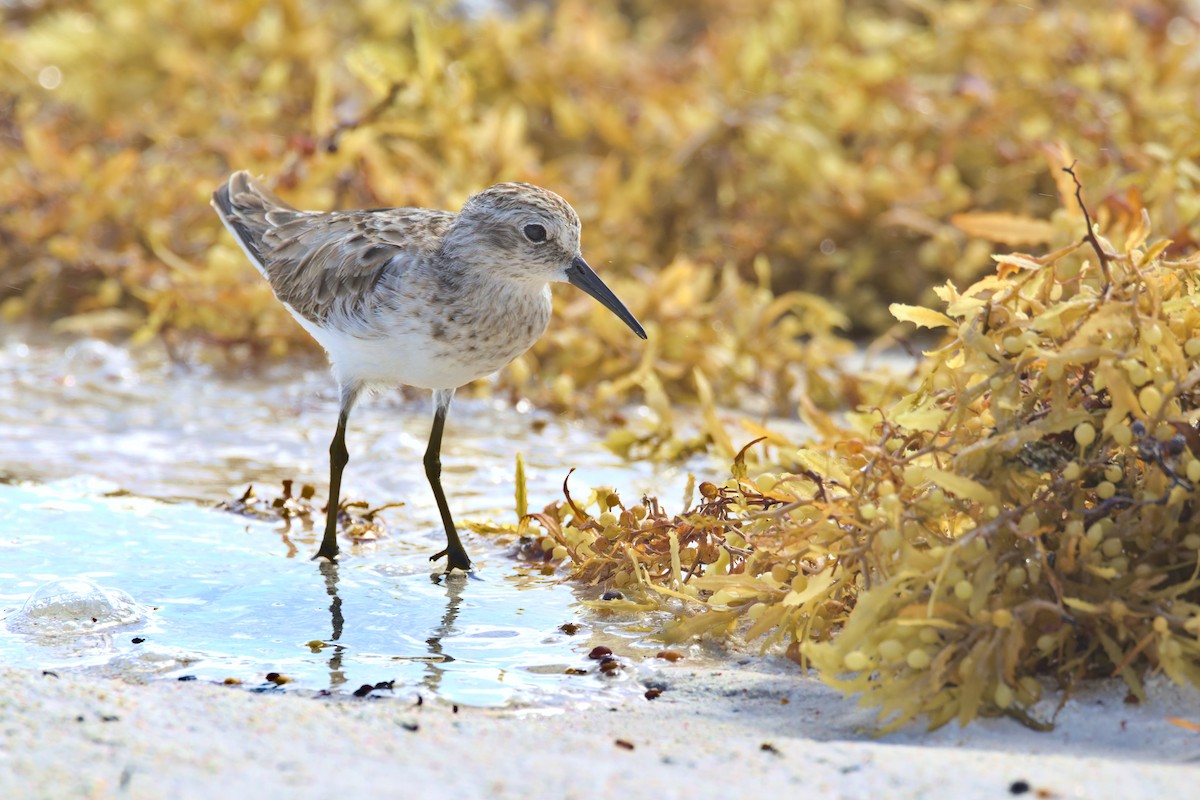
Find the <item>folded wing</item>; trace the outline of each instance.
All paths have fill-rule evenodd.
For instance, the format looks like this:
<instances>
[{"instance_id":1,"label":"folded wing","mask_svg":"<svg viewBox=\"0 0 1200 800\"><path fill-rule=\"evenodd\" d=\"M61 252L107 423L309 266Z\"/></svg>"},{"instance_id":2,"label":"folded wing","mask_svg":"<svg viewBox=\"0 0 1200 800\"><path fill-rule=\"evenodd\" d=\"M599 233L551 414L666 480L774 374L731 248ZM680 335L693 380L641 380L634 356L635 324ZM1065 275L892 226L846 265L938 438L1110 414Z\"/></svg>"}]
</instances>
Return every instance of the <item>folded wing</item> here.
<instances>
[{"instance_id":1,"label":"folded wing","mask_svg":"<svg viewBox=\"0 0 1200 800\"><path fill-rule=\"evenodd\" d=\"M337 212L300 211L287 204L256 182L245 170L234 175L213 194L213 205L224 223L271 286L277 297L310 321L320 324L334 311L358 313L380 300L380 292L396 289L405 272L416 263L435 254L454 217L453 213L404 208Z\"/></svg>"}]
</instances>

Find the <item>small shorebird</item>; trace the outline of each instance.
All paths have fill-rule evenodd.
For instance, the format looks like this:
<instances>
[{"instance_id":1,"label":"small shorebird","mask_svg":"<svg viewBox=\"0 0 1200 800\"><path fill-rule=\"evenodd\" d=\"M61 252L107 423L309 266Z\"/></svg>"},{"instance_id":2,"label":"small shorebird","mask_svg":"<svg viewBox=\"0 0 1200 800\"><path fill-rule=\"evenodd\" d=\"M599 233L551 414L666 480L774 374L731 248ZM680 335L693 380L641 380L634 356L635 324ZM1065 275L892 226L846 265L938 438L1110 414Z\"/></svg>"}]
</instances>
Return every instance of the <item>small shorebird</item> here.
<instances>
[{"instance_id":1,"label":"small shorebird","mask_svg":"<svg viewBox=\"0 0 1200 800\"><path fill-rule=\"evenodd\" d=\"M570 205L555 193L526 183L502 183L471 196L460 212L407 208L321 212L296 210L262 187L246 171L239 171L214 193L212 203L223 222L291 314L327 352L340 390L340 413L330 449L330 490L323 541L314 558L337 556L336 523L342 474L349 457L344 438L349 414L363 389L404 384L434 390L434 420L423 463L445 528L447 547L430 559L447 556L447 570L469 570L471 563L457 533L440 481L440 450L445 417L456 388L497 371L530 348L545 331L551 315L550 282L566 281L590 294L645 340L643 327L583 259L580 250L580 220Z\"/></svg>"}]
</instances>

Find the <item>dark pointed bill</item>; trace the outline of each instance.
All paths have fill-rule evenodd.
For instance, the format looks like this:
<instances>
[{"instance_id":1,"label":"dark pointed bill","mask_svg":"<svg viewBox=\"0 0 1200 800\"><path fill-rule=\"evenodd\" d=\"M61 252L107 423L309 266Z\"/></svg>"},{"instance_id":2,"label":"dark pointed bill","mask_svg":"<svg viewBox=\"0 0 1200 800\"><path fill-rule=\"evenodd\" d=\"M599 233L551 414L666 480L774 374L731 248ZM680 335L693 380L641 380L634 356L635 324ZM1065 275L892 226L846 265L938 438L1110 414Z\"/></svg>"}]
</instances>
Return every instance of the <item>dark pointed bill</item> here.
<instances>
[{"instance_id":1,"label":"dark pointed bill","mask_svg":"<svg viewBox=\"0 0 1200 800\"><path fill-rule=\"evenodd\" d=\"M569 283L579 288L594 298L611 311L642 339L646 339L647 335L638 321L592 269L581 256L576 256L565 272Z\"/></svg>"}]
</instances>

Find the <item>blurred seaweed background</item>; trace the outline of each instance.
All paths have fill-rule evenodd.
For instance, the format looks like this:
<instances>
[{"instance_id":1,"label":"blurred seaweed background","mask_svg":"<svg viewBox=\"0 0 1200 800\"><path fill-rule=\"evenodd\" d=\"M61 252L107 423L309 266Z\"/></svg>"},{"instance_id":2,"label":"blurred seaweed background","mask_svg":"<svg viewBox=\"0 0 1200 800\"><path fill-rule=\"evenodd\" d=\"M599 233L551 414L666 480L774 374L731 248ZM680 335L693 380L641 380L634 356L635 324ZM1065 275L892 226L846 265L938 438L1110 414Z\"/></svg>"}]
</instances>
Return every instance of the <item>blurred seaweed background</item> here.
<instances>
[{"instance_id":1,"label":"blurred seaweed background","mask_svg":"<svg viewBox=\"0 0 1200 800\"><path fill-rule=\"evenodd\" d=\"M650 430L614 426L610 446L632 456L668 459L709 447L733 460L733 477L702 482L676 514L651 497L628 503L604 486L568 497L516 522L474 528L534 536L533 556L569 565L578 579L622 587L628 608L672 608L679 616L668 637L730 633L777 646L839 688L862 695L893 725L924 714L932 724L1006 712L1028 723L1048 677L1066 689L1085 677L1120 674L1136 697L1150 671L1200 685L1200 517L1193 506L1200 477L1200 281L1200 6L1194 0L1016 3L1000 0L499 2L478 4L267 0L0 0L0 319L51 319L59 330L207 347L234 360L312 347L208 209L210 192L234 168L260 173L292 204L318 209L410 205L457 208L468 194L502 179L535 181L561 192L583 215L585 253L651 332L645 345L580 293L559 292L551 333L487 387L564 412L611 412L639 401L656 421ZM857 336L905 342L915 323L940 335L912 376L890 379L846 366ZM732 434L717 407L804 417L814 434L800 443L751 421ZM684 400L703 409L700 438L678 436L671 419Z\"/></svg>"},{"instance_id":2,"label":"blurred seaweed background","mask_svg":"<svg viewBox=\"0 0 1200 800\"><path fill-rule=\"evenodd\" d=\"M810 2L524 2L479 4L268 0L4 0L0 50L0 317L56 317L64 330L173 337L283 352L292 345L312 347L220 228L206 201L214 186L236 167L266 175L284 197L300 207L457 206L470 193L499 180L528 180L552 187L573 202L585 220L585 251L640 317L657 324L650 369L623 381L645 355L612 320L567 291L550 336L504 377L507 384L540 402L573 407L585 401L572 389L599 385L590 405L668 388L676 398L696 395L695 367L707 370L718 402L764 401L775 412L792 412L801 386L827 407L847 398L827 368L840 347L834 332L873 333L889 328L888 302L930 302L933 284L977 278L988 265L988 230L956 227L954 215L989 211L1042 219L1060 207L1053 170L1069 151L1086 166L1102 224L1129 224L1143 204L1164 232L1185 248L1200 214L1197 119L1200 66L1196 6L1184 0L1044 3L814 0ZM1002 246L1067 242L1077 231L1040 223L993 234Z\"/></svg>"}]
</instances>

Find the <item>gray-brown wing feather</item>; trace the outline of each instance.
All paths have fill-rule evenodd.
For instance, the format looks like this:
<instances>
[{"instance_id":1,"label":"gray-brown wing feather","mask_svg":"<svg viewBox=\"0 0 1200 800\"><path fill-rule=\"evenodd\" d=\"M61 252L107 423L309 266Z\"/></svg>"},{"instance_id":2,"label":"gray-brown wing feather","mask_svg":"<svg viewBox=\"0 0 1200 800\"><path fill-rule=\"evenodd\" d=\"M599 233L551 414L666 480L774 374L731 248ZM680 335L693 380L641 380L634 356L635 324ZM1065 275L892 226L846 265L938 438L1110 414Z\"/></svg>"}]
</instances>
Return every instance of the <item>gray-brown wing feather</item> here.
<instances>
[{"instance_id":1,"label":"gray-brown wing feather","mask_svg":"<svg viewBox=\"0 0 1200 800\"><path fill-rule=\"evenodd\" d=\"M266 190L243 171L234 174L214 195L213 204L228 227L269 282L277 297L308 319L321 324L335 309L355 314L385 300L380 291L398 289L406 270L413 264L436 253L455 215L449 212L402 208L365 211L323 212L298 211Z\"/></svg>"}]
</instances>

